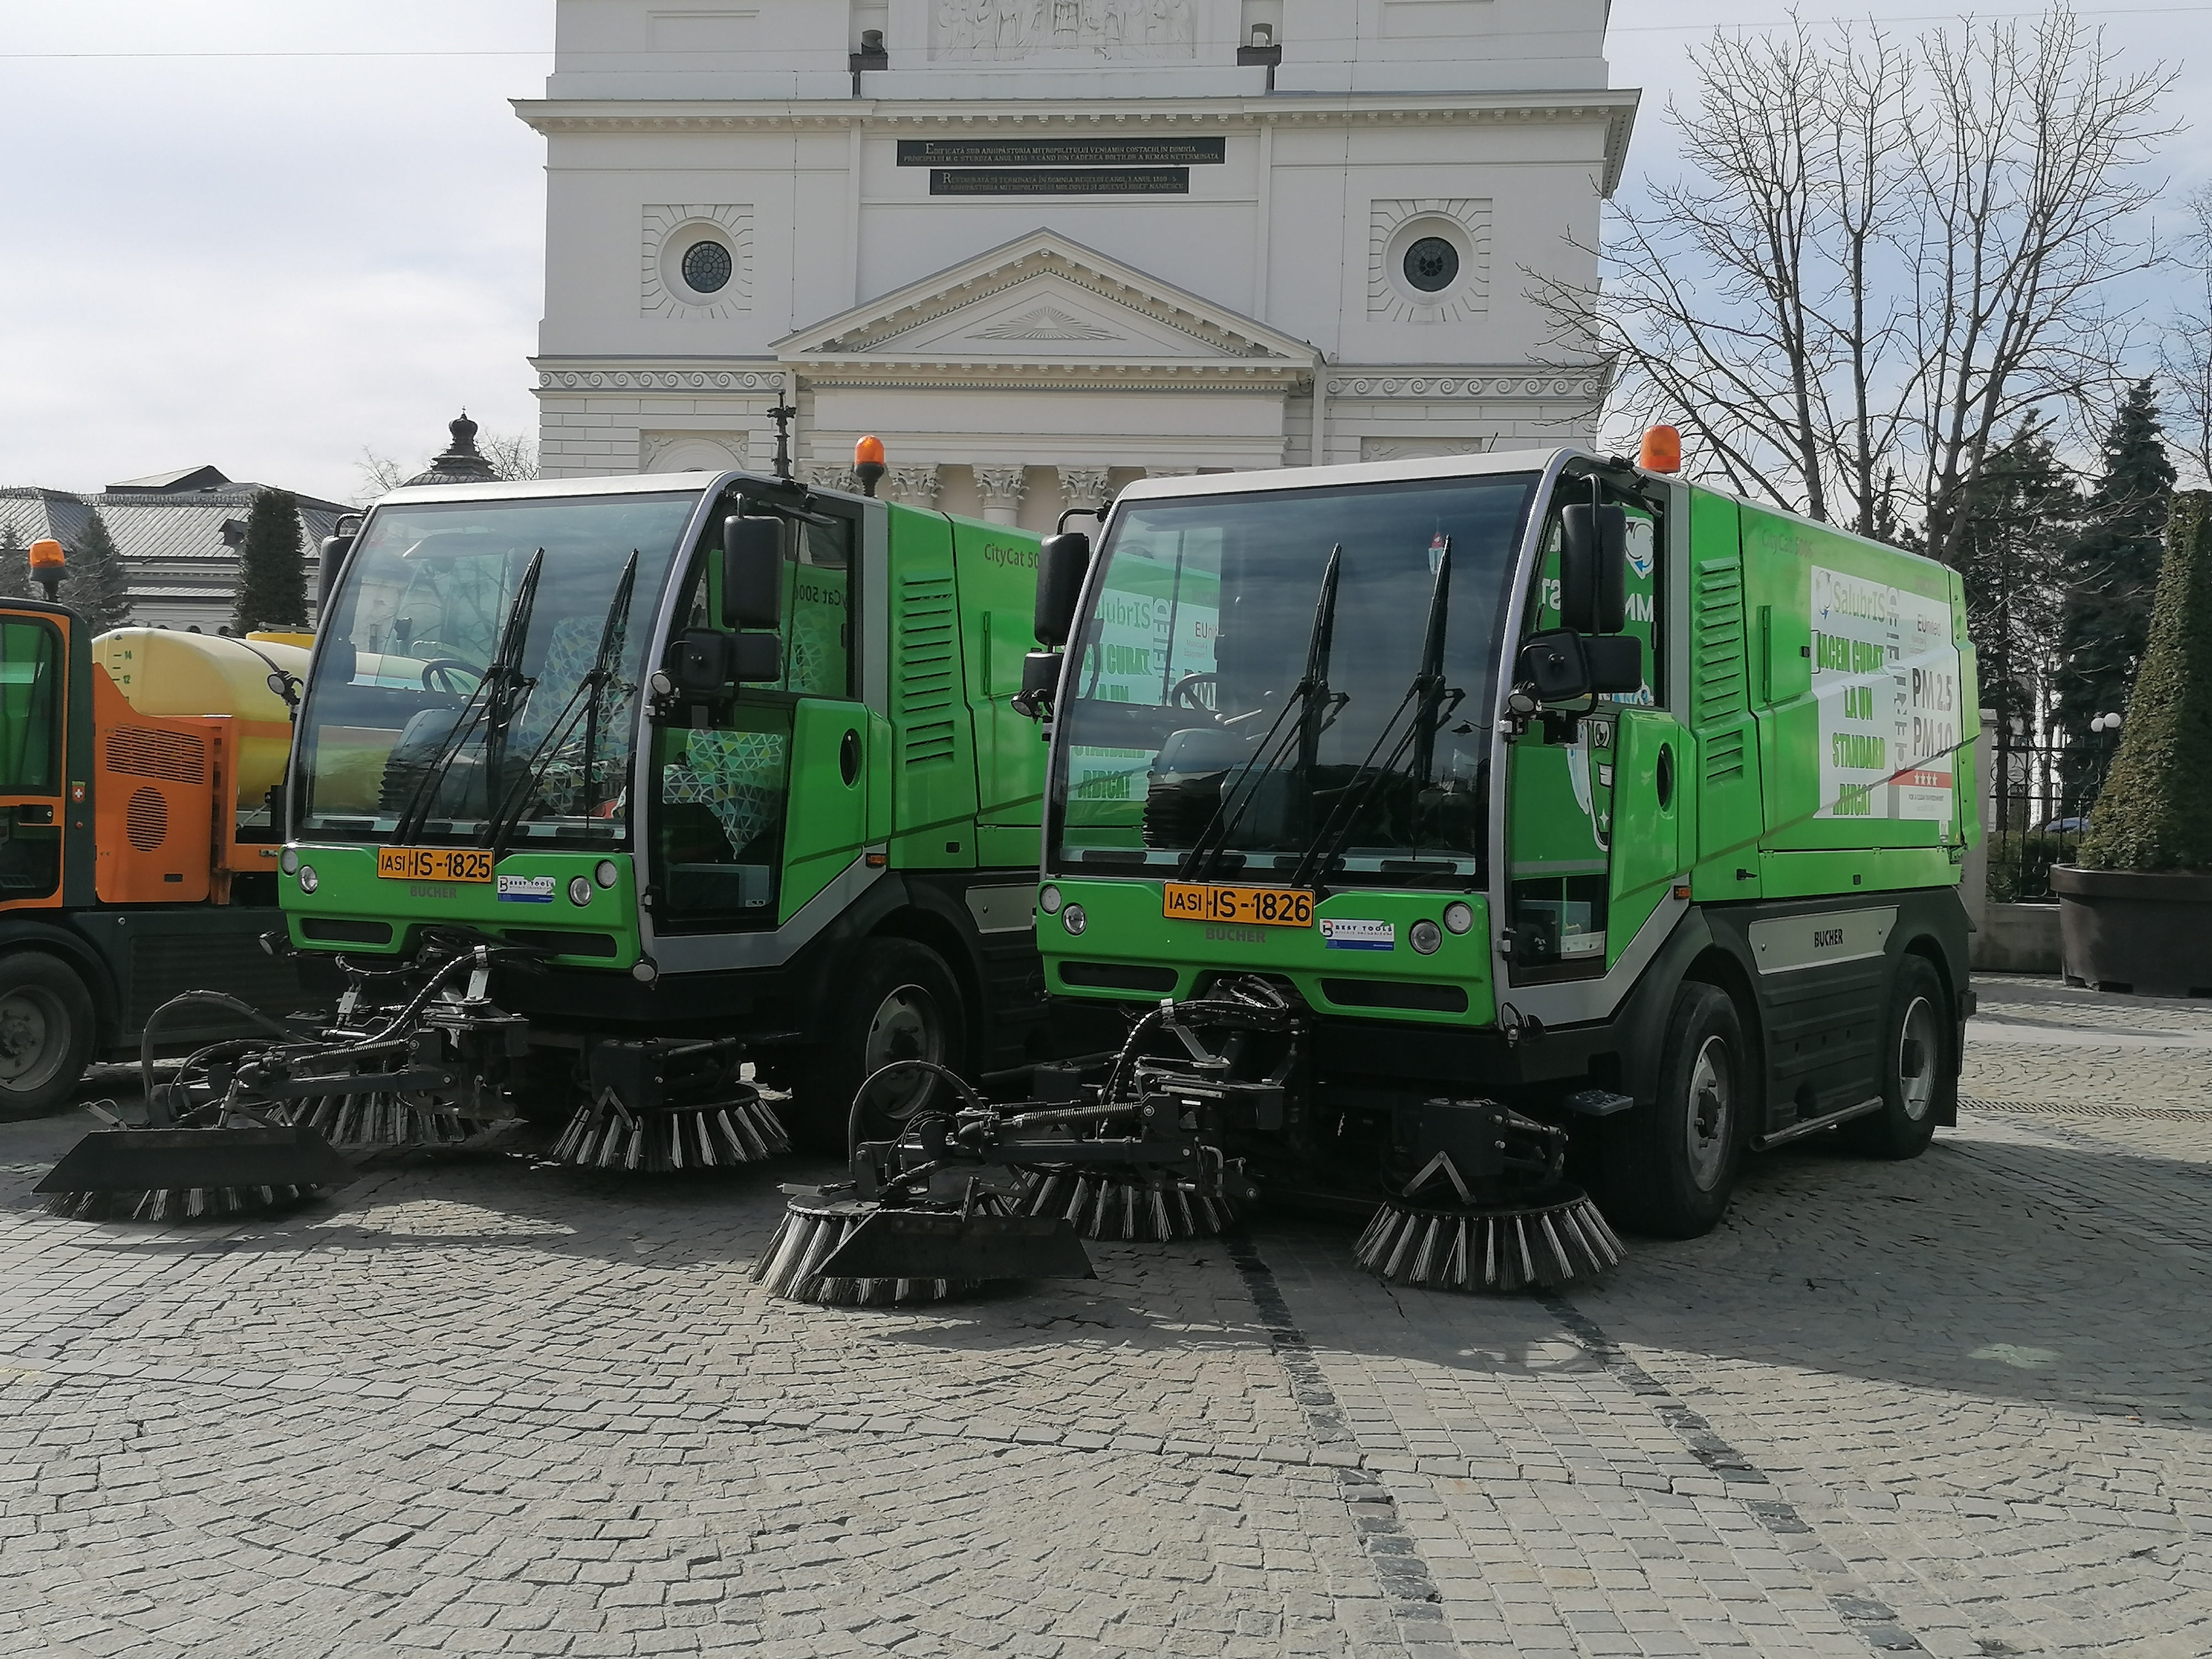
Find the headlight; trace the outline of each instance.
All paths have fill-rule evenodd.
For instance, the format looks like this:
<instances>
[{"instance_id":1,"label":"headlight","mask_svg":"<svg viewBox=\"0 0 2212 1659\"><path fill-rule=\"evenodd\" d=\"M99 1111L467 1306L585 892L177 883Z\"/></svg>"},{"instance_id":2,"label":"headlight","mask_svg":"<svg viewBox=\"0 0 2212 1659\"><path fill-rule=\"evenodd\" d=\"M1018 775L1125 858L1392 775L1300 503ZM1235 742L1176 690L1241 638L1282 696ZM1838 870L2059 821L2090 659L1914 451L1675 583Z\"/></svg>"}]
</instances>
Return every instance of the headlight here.
<instances>
[{"instance_id":1,"label":"headlight","mask_svg":"<svg viewBox=\"0 0 2212 1659\"><path fill-rule=\"evenodd\" d=\"M1060 913L1066 931L1072 936L1079 936L1084 933L1087 925L1087 915L1079 904L1070 903L1066 905Z\"/></svg>"},{"instance_id":2,"label":"headlight","mask_svg":"<svg viewBox=\"0 0 2212 1659\"><path fill-rule=\"evenodd\" d=\"M578 907L587 906L592 896L592 885L587 878L580 875L572 878L568 886L568 894L572 904Z\"/></svg>"},{"instance_id":3,"label":"headlight","mask_svg":"<svg viewBox=\"0 0 2212 1659\"><path fill-rule=\"evenodd\" d=\"M1039 894L1038 903L1040 909L1048 915L1057 914L1060 911L1063 902L1063 896L1056 885L1048 884L1042 887Z\"/></svg>"},{"instance_id":4,"label":"headlight","mask_svg":"<svg viewBox=\"0 0 2212 1659\"><path fill-rule=\"evenodd\" d=\"M297 882L300 890L305 894L313 894L319 885L319 878L313 866L303 863L299 866L297 872Z\"/></svg>"},{"instance_id":5,"label":"headlight","mask_svg":"<svg viewBox=\"0 0 2212 1659\"><path fill-rule=\"evenodd\" d=\"M290 875L296 873L300 866L300 856L296 848L286 847L280 854L280 866L284 874Z\"/></svg>"},{"instance_id":6,"label":"headlight","mask_svg":"<svg viewBox=\"0 0 2212 1659\"><path fill-rule=\"evenodd\" d=\"M1409 931L1408 938L1413 949L1418 953L1425 955L1433 954L1441 945L1442 933L1436 921L1423 918L1413 923Z\"/></svg>"},{"instance_id":7,"label":"headlight","mask_svg":"<svg viewBox=\"0 0 2212 1659\"><path fill-rule=\"evenodd\" d=\"M1463 902L1455 901L1445 907L1443 912L1443 923L1445 929L1455 935L1463 935L1470 930L1474 924L1474 915L1471 906Z\"/></svg>"},{"instance_id":8,"label":"headlight","mask_svg":"<svg viewBox=\"0 0 2212 1659\"><path fill-rule=\"evenodd\" d=\"M600 889L613 889L619 879L619 867L612 860L602 860L598 862L594 868L593 879Z\"/></svg>"}]
</instances>

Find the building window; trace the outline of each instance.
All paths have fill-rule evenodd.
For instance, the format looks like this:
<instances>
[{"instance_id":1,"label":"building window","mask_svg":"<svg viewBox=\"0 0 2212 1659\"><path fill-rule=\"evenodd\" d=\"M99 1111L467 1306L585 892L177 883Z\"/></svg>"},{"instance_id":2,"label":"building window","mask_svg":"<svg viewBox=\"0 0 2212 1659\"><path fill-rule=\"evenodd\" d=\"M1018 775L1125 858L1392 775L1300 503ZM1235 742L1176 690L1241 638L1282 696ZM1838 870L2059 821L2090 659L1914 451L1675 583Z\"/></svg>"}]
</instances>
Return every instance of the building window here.
<instances>
[{"instance_id":1,"label":"building window","mask_svg":"<svg viewBox=\"0 0 2212 1659\"><path fill-rule=\"evenodd\" d=\"M1406 279L1413 288L1425 293L1438 293L1450 287L1458 276L1461 261L1458 251L1449 240L1431 234L1414 241L1407 250L1401 264Z\"/></svg>"},{"instance_id":2,"label":"building window","mask_svg":"<svg viewBox=\"0 0 2212 1659\"><path fill-rule=\"evenodd\" d=\"M717 293L727 285L732 273L732 262L728 249L717 241L702 240L691 245L684 254L680 265L683 282L696 294L706 295Z\"/></svg>"}]
</instances>

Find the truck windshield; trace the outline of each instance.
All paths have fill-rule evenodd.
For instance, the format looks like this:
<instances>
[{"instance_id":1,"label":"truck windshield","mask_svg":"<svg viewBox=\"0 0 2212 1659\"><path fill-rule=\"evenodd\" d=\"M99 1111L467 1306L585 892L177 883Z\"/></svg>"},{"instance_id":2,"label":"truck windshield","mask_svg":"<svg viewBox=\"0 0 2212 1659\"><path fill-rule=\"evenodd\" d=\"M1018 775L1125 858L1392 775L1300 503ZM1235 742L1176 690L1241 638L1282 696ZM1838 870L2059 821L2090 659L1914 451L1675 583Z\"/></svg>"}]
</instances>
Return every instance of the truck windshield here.
<instances>
[{"instance_id":1,"label":"truck windshield","mask_svg":"<svg viewBox=\"0 0 2212 1659\"><path fill-rule=\"evenodd\" d=\"M1133 503L1115 514L1095 603L1078 640L1076 678L1054 734L1053 858L1056 867L1158 866L1164 873L1287 876L1320 841L1337 853L1327 878L1468 885L1480 878L1498 629L1536 475L1518 473ZM1425 708L1408 690L1421 667L1425 629L1446 549L1450 566L1442 670L1451 695L1426 705L1434 729L1413 743L1398 741Z\"/></svg>"},{"instance_id":2,"label":"truck windshield","mask_svg":"<svg viewBox=\"0 0 2212 1659\"><path fill-rule=\"evenodd\" d=\"M301 720L294 835L368 840L407 839L433 844L489 841L493 822L516 844L624 845L637 702L659 592L699 495L688 493L401 504L376 513L352 554L327 617ZM637 567L624 602L623 575L635 553ZM487 676L501 661L515 668L505 681ZM609 671L590 689L605 650ZM538 572L533 592L525 587L533 562Z\"/></svg>"}]
</instances>

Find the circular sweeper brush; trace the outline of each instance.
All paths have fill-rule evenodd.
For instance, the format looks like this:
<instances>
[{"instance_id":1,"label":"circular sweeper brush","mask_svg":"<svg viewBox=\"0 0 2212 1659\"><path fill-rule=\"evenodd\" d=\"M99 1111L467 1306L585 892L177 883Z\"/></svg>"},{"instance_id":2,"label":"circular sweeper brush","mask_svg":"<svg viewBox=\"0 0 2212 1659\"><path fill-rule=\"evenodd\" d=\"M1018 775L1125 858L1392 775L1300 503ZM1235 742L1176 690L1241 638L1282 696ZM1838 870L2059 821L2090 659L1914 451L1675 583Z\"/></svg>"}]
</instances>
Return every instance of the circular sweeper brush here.
<instances>
[{"instance_id":1,"label":"circular sweeper brush","mask_svg":"<svg viewBox=\"0 0 2212 1659\"><path fill-rule=\"evenodd\" d=\"M554 1159L580 1167L649 1172L720 1168L762 1161L787 1152L790 1146L781 1122L757 1094L747 1087L743 1094L716 1104L631 1109L610 1093L578 1109L551 1149Z\"/></svg>"},{"instance_id":2,"label":"circular sweeper brush","mask_svg":"<svg viewBox=\"0 0 2212 1659\"><path fill-rule=\"evenodd\" d=\"M205 1111L193 1115L194 1124L137 1127L96 1105L93 1111L110 1126L86 1135L35 1188L47 1212L80 1221L127 1220L159 1223L227 1219L295 1207L356 1178L352 1166L310 1128L273 1125L245 1112Z\"/></svg>"},{"instance_id":3,"label":"circular sweeper brush","mask_svg":"<svg viewBox=\"0 0 2212 1659\"><path fill-rule=\"evenodd\" d=\"M1223 1234L1239 1219L1239 1208L1231 1198L1186 1192L1170 1179L1147 1176L1143 1171L1045 1170L1029 1172L1017 1205L1022 1214L1064 1218L1083 1236L1096 1239L1157 1243Z\"/></svg>"},{"instance_id":4,"label":"circular sweeper brush","mask_svg":"<svg viewBox=\"0 0 2212 1659\"><path fill-rule=\"evenodd\" d=\"M1358 1265L1386 1282L1419 1288L1465 1291L1550 1289L1576 1279L1594 1278L1624 1258L1621 1245L1594 1203L1578 1189L1565 1186L1547 1195L1547 1201L1501 1209L1432 1208L1395 1201L1379 1208L1354 1247Z\"/></svg>"},{"instance_id":5,"label":"circular sweeper brush","mask_svg":"<svg viewBox=\"0 0 2212 1659\"><path fill-rule=\"evenodd\" d=\"M331 1095L285 1103L270 1109L276 1121L313 1127L336 1147L359 1151L454 1146L495 1126L501 1120L467 1116L433 1098L390 1090Z\"/></svg>"}]
</instances>

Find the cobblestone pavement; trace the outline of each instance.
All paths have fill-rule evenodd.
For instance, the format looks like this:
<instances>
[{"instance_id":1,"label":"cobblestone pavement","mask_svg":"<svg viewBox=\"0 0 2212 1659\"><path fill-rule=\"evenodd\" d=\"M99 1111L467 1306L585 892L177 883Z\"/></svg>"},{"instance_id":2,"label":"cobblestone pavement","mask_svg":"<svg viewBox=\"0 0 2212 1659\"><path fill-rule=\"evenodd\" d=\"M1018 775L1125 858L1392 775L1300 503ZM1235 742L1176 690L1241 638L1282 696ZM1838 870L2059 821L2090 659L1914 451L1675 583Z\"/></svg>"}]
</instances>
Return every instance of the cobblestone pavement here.
<instances>
[{"instance_id":1,"label":"cobblestone pavement","mask_svg":"<svg viewBox=\"0 0 2212 1659\"><path fill-rule=\"evenodd\" d=\"M1755 1158L1730 1220L1703 1241L1644 1242L1604 1285L1543 1300L1389 1291L1347 1269L1347 1230L1268 1218L1244 1239L1093 1249L1100 1278L916 1311L809 1310L769 1300L744 1276L805 1163L652 1186L470 1152L375 1162L334 1200L295 1216L218 1230L88 1226L46 1218L27 1189L89 1121L82 1112L0 1130L0 1653L27 1656L785 1655L2087 1655L2148 1659L2212 1654L2212 1010L1984 979L1965 1121L1914 1164L1871 1164L1814 1146Z\"/></svg>"}]
</instances>

